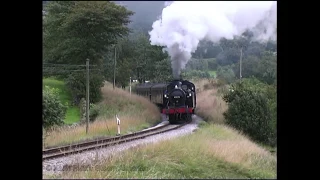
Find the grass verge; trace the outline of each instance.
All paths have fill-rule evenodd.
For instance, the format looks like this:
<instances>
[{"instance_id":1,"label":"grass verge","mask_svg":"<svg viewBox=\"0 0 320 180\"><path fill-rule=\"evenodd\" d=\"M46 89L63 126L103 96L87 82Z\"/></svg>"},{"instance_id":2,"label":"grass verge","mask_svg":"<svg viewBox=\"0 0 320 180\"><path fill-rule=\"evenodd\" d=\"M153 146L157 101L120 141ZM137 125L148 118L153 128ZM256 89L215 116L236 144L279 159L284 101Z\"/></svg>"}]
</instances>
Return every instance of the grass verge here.
<instances>
[{"instance_id":1,"label":"grass verge","mask_svg":"<svg viewBox=\"0 0 320 180\"><path fill-rule=\"evenodd\" d=\"M193 134L171 140L164 141L135 148L125 152L119 156L111 157L91 165L90 167L86 167L81 164L74 164L69 170L55 178L150 178L154 178L158 179L163 178L229 178L276 178L276 157L252 142L232 128L221 125L207 124Z\"/></svg>"}]
</instances>

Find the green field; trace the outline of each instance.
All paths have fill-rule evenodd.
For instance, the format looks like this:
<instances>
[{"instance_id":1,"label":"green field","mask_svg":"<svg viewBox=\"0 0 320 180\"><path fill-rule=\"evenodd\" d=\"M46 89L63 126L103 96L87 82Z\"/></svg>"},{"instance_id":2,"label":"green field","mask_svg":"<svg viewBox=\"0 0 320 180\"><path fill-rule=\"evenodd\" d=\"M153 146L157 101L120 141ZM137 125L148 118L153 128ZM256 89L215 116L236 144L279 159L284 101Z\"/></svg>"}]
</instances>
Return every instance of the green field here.
<instances>
[{"instance_id":1,"label":"green field","mask_svg":"<svg viewBox=\"0 0 320 180\"><path fill-rule=\"evenodd\" d=\"M65 119L64 120L65 123L67 124L71 124L79 121L80 119L80 111L78 107L77 106L73 106L69 105L71 104L72 97L70 93L67 89L64 82L60 80L57 80L53 78L46 78L44 79L43 80L43 86L48 86L50 87L59 89L59 97L61 101L64 105L68 104L68 106Z\"/></svg>"}]
</instances>

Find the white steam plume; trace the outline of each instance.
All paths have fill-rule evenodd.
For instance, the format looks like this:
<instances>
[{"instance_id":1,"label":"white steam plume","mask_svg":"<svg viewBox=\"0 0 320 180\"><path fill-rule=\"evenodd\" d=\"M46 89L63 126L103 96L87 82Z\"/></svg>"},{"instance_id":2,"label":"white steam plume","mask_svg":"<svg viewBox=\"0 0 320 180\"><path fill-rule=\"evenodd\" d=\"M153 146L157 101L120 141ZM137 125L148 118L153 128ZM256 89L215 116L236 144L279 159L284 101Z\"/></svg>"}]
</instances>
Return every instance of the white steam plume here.
<instances>
[{"instance_id":1,"label":"white steam plume","mask_svg":"<svg viewBox=\"0 0 320 180\"><path fill-rule=\"evenodd\" d=\"M171 58L174 78L178 78L182 69L184 68L187 62L191 57L191 53L195 52L199 43L199 41L205 39L213 42L217 42L223 37L231 40L236 35L240 35L247 29L253 30L255 40L264 40L271 39L276 40L276 25L277 21L276 14L276 1L192 1L171 1L165 3L165 7L162 12L162 17L153 23L152 27L152 31L149 32L151 44L156 45L165 46L167 51Z\"/></svg>"}]
</instances>

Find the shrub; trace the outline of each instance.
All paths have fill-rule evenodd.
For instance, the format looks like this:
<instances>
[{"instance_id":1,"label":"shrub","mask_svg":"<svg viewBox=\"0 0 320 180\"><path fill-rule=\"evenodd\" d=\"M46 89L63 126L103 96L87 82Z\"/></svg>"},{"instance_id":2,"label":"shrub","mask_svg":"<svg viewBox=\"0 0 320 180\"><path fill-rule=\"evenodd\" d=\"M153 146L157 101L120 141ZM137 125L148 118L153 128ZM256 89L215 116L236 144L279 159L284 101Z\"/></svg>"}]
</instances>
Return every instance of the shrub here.
<instances>
[{"instance_id":1,"label":"shrub","mask_svg":"<svg viewBox=\"0 0 320 180\"><path fill-rule=\"evenodd\" d=\"M243 82L232 85L231 90L223 97L225 101L229 104L229 108L224 114L227 123L249 135L253 139L260 142L273 146L276 144L276 92L274 87L262 83L253 77L252 79L244 79Z\"/></svg>"},{"instance_id":2,"label":"shrub","mask_svg":"<svg viewBox=\"0 0 320 180\"><path fill-rule=\"evenodd\" d=\"M49 86L45 86L43 90L43 126L44 128L48 128L53 126L56 125L60 125L64 123L63 120L65 117L67 107L63 105L59 99L58 94L58 89L52 88L47 87Z\"/></svg>"}]
</instances>

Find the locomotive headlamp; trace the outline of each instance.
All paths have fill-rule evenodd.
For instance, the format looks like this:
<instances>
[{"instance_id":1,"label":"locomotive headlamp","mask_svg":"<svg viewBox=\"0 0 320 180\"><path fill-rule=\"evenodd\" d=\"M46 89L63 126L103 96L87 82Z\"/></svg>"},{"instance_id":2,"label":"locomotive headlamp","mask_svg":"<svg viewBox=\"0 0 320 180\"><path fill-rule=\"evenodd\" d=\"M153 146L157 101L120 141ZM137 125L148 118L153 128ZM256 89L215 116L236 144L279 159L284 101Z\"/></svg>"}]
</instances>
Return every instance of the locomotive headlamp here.
<instances>
[{"instance_id":1,"label":"locomotive headlamp","mask_svg":"<svg viewBox=\"0 0 320 180\"><path fill-rule=\"evenodd\" d=\"M164 97L167 98L168 98L167 94L165 94Z\"/></svg>"},{"instance_id":2,"label":"locomotive headlamp","mask_svg":"<svg viewBox=\"0 0 320 180\"><path fill-rule=\"evenodd\" d=\"M190 98L191 97L191 93L189 93Z\"/></svg>"}]
</instances>

